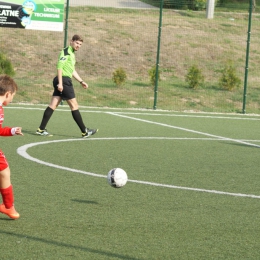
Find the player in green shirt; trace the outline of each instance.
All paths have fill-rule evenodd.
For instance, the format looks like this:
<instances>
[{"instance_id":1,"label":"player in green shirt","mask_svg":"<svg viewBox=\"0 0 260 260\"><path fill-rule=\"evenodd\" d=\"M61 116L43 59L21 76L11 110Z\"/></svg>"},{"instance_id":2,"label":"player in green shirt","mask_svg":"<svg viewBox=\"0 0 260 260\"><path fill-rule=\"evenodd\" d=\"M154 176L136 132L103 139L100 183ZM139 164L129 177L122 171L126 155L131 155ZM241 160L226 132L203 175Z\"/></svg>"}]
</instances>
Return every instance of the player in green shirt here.
<instances>
[{"instance_id":1,"label":"player in green shirt","mask_svg":"<svg viewBox=\"0 0 260 260\"><path fill-rule=\"evenodd\" d=\"M44 136L48 136L49 134L46 129L46 126L54 111L58 106L62 100L66 100L71 110L72 115L75 121L80 129L82 133L82 137L85 138L95 134L99 129L90 129L85 126L82 119L81 115L79 111L79 107L76 99L74 90L72 82L72 76L81 84L84 89L88 89L88 83L84 82L75 69L75 62L76 64L75 56L75 52L79 50L84 40L78 35L74 35L70 41L70 45L61 51L57 65L57 76L53 80L53 84L54 90L51 101L49 105L44 112L42 120L40 125L36 132L36 134Z\"/></svg>"}]
</instances>

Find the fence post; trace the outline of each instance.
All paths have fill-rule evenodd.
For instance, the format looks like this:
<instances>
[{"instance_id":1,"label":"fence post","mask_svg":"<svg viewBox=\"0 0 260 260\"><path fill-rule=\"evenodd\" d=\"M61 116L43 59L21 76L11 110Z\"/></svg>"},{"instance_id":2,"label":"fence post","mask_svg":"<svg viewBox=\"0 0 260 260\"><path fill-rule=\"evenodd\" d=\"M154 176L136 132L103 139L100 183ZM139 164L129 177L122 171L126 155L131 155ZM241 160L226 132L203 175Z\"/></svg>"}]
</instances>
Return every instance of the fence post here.
<instances>
[{"instance_id":1,"label":"fence post","mask_svg":"<svg viewBox=\"0 0 260 260\"><path fill-rule=\"evenodd\" d=\"M159 72L159 68L160 50L161 33L162 21L162 15L164 0L161 0L160 7L159 27L158 34L157 54L156 67L156 78L154 92L154 104L153 109L156 110L157 102L158 86Z\"/></svg>"},{"instance_id":2,"label":"fence post","mask_svg":"<svg viewBox=\"0 0 260 260\"><path fill-rule=\"evenodd\" d=\"M69 0L67 0L66 7L66 11L65 22L65 26L64 33L65 31L64 38L64 49L67 45L67 38L68 24L69 8Z\"/></svg>"},{"instance_id":3,"label":"fence post","mask_svg":"<svg viewBox=\"0 0 260 260\"><path fill-rule=\"evenodd\" d=\"M207 0L206 13L206 18L209 19L213 19L214 15L215 0Z\"/></svg>"},{"instance_id":4,"label":"fence post","mask_svg":"<svg viewBox=\"0 0 260 260\"><path fill-rule=\"evenodd\" d=\"M245 74L244 79L244 89L243 100L243 104L242 113L245 114L246 112L246 106L247 88L248 70L249 59L250 45L251 27L252 14L253 6L253 0L250 0L249 12L248 27L247 47L246 54Z\"/></svg>"},{"instance_id":5,"label":"fence post","mask_svg":"<svg viewBox=\"0 0 260 260\"><path fill-rule=\"evenodd\" d=\"M66 7L66 11L65 22L64 37L64 49L67 45L67 39L68 23L69 7L69 0L67 0ZM62 99L60 104L63 105L63 101Z\"/></svg>"}]
</instances>

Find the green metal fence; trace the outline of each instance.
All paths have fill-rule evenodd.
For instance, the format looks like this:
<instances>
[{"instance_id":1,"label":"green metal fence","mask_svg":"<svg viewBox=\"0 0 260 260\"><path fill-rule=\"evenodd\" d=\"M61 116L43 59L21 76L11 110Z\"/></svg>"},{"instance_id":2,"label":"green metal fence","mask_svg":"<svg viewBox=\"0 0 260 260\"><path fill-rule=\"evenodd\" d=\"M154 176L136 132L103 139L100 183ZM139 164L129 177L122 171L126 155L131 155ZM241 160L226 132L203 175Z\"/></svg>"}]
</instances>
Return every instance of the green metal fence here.
<instances>
[{"instance_id":1,"label":"green metal fence","mask_svg":"<svg viewBox=\"0 0 260 260\"><path fill-rule=\"evenodd\" d=\"M152 4L151 8L140 8L140 5L134 6L133 1L123 1L126 8L110 7L100 7L100 1L96 1L97 6L88 6L88 1L81 0L69 3L67 26L67 35L69 39L75 33L82 35L84 39L83 45L77 54L77 62L76 69L83 79L89 83L89 90L85 90L75 81L76 94L80 105L105 107L162 109L180 111L233 112L260 113L259 95L260 91L258 86L260 81L258 67L260 55L259 41L260 17L257 10L252 9L252 25L249 34L250 8L250 3L242 4L239 10L233 5L219 6L215 8L213 19L206 19L206 9L199 11L187 10L185 6L175 9L170 8L164 4L164 9L159 9L163 1L144 1L148 4ZM59 52L67 40L64 32L39 31L5 28L0 28L1 44L1 50L12 62L16 71L15 78L19 85L19 91L15 98L14 102L38 103L47 104L52 93L52 79L56 73L56 64ZM232 64L241 83L238 87L230 91L222 88L219 83L223 70L227 64ZM204 83L195 89L191 88L186 80L186 76L189 70L194 64L199 68L204 77ZM112 79L112 74L118 68L123 68L127 75L127 81L123 86L117 87ZM156 86L151 79L149 72L158 64L158 80ZM245 108L242 105L246 96ZM247 83L245 94L245 79ZM75 5L79 1L81 6ZM245 71L249 73L245 78ZM248 56L248 68L246 64Z\"/></svg>"}]
</instances>

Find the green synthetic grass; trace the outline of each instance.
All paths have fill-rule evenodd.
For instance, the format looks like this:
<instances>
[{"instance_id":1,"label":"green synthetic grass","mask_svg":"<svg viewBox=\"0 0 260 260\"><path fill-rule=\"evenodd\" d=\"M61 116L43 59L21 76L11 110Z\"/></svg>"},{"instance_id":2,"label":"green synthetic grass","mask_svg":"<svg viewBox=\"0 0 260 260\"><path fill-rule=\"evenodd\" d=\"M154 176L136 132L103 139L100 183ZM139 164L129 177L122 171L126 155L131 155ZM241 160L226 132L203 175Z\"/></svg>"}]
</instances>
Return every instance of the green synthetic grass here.
<instances>
[{"instance_id":1,"label":"green synthetic grass","mask_svg":"<svg viewBox=\"0 0 260 260\"><path fill-rule=\"evenodd\" d=\"M86 140L79 139L80 134L67 106L61 106L53 115L47 127L54 137L41 137L34 134L40 122L45 106L19 106L15 104L5 108L5 125L22 126L24 131L24 137L1 138L1 147L10 163L15 194L15 205L22 217L14 222L1 213L0 223L1 259L139 259L258 259L260 247L259 228L259 198L244 197L249 194L260 196L259 179L259 147L249 146L250 143L260 147L259 116L212 114L175 113L163 111L81 108L82 116L88 126L100 128L98 134ZM128 173L129 181L124 188L118 189L111 188L106 182L105 177L110 168L121 167ZM31 157L56 166L70 168L70 171L41 164L24 158L15 151L26 144L35 144L26 151ZM141 182L170 185L170 187L148 185ZM88 172L103 175L103 178L88 176ZM72 172L76 170L82 171L87 174ZM224 192L219 194L212 191Z\"/></svg>"}]
</instances>

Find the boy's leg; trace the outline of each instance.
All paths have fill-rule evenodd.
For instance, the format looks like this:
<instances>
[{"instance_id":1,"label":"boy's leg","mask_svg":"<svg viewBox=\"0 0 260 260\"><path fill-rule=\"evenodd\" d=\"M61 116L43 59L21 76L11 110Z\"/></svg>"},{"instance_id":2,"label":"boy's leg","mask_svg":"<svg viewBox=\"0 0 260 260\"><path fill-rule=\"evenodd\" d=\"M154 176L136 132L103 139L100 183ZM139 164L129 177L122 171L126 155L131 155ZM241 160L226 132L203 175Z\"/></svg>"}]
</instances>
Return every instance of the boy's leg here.
<instances>
[{"instance_id":1,"label":"boy's leg","mask_svg":"<svg viewBox=\"0 0 260 260\"><path fill-rule=\"evenodd\" d=\"M14 201L13 188L11 184L9 187L4 189L0 189L0 192L2 196L3 203L7 209L9 209L14 205Z\"/></svg>"},{"instance_id":2,"label":"boy's leg","mask_svg":"<svg viewBox=\"0 0 260 260\"><path fill-rule=\"evenodd\" d=\"M44 112L42 120L40 125L37 131L36 130L36 134L41 135L49 135L49 134L46 130L46 126L50 119L54 111L61 101L61 97L55 96L53 96L49 105Z\"/></svg>"},{"instance_id":3,"label":"boy's leg","mask_svg":"<svg viewBox=\"0 0 260 260\"><path fill-rule=\"evenodd\" d=\"M84 124L80 113L79 110L74 110L72 111L71 111L73 118L77 124L83 134L86 130L86 128Z\"/></svg>"},{"instance_id":4,"label":"boy's leg","mask_svg":"<svg viewBox=\"0 0 260 260\"><path fill-rule=\"evenodd\" d=\"M71 99L67 100L67 102L70 107L73 118L77 124L80 129L82 133L82 137L85 138L91 136L89 135L93 135L99 130L97 129L92 129L86 128L86 127L83 121L80 113L78 108L78 104L76 98Z\"/></svg>"},{"instance_id":5,"label":"boy's leg","mask_svg":"<svg viewBox=\"0 0 260 260\"><path fill-rule=\"evenodd\" d=\"M13 186L11 185L10 176L10 168L8 167L1 171L0 172L0 191L2 198L3 202L4 203L0 205L0 212L9 216L10 218L15 219L19 218L20 216L18 212L17 213L14 207L14 201Z\"/></svg>"},{"instance_id":6,"label":"boy's leg","mask_svg":"<svg viewBox=\"0 0 260 260\"><path fill-rule=\"evenodd\" d=\"M49 105L46 109L43 115L42 121L40 127L38 127L42 130L44 130L54 111L58 106L61 101L61 97L57 96L52 96L52 97L51 101Z\"/></svg>"},{"instance_id":7,"label":"boy's leg","mask_svg":"<svg viewBox=\"0 0 260 260\"><path fill-rule=\"evenodd\" d=\"M78 104L76 98L72 98L72 99L67 100L67 102L70 107L73 119L74 119L80 129L82 133L86 131L86 127L83 122L81 115L78 108Z\"/></svg>"},{"instance_id":8,"label":"boy's leg","mask_svg":"<svg viewBox=\"0 0 260 260\"><path fill-rule=\"evenodd\" d=\"M11 184L10 175L10 169L8 165L5 169L0 171L0 192L2 196L3 202L7 209L12 207L14 202L13 189ZM6 163L7 165L7 163L4 157L3 153L1 153L1 160L0 162L4 162L3 163L3 164L1 163L1 165L5 164Z\"/></svg>"},{"instance_id":9,"label":"boy's leg","mask_svg":"<svg viewBox=\"0 0 260 260\"><path fill-rule=\"evenodd\" d=\"M45 130L46 126L54 111L53 109L48 106L45 111L43 115L43 116L40 126L39 125L40 130Z\"/></svg>"}]
</instances>

